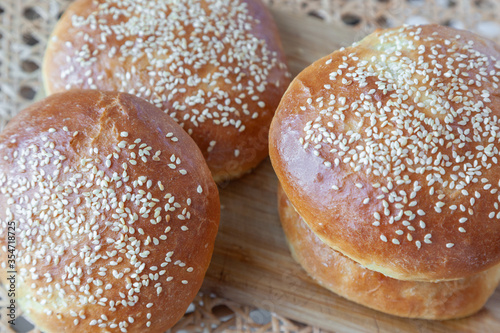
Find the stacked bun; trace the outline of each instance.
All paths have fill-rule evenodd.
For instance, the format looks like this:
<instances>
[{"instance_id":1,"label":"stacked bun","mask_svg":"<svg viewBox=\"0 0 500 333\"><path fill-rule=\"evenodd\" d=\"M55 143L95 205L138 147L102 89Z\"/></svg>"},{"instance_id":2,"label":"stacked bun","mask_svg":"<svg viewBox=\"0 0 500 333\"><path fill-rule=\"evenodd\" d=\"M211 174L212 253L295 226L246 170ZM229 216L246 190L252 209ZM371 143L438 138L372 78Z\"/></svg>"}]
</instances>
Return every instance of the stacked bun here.
<instances>
[{"instance_id":1,"label":"stacked bun","mask_svg":"<svg viewBox=\"0 0 500 333\"><path fill-rule=\"evenodd\" d=\"M500 279L500 268L496 266L467 278L432 283L432 282L409 281L394 279L366 268L325 244L308 226L296 211L280 187L278 192L279 200L279 210L283 228L294 258L320 285L348 299L377 310L404 317L432 319L448 319L462 317L475 313L484 305L496 288Z\"/></svg>"},{"instance_id":2,"label":"stacked bun","mask_svg":"<svg viewBox=\"0 0 500 333\"><path fill-rule=\"evenodd\" d=\"M284 192L280 203L281 217L292 251L309 274L324 286L351 300L382 311L400 316L435 319L463 317L479 310L498 284L500 255L499 134L500 99L496 93L500 79L500 46L471 33L434 25L403 27L375 32L353 46L339 50L315 62L295 78L278 107L270 132L270 157Z\"/></svg>"},{"instance_id":3,"label":"stacked bun","mask_svg":"<svg viewBox=\"0 0 500 333\"><path fill-rule=\"evenodd\" d=\"M238 177L252 169L268 155L268 130L275 110L289 82L285 58L274 21L266 8L259 0L184 0L180 1L90 0L77 0L68 8L53 32L46 51L43 67L43 77L47 94L77 88L123 91L145 99L160 108L182 126L199 146L217 182Z\"/></svg>"},{"instance_id":4,"label":"stacked bun","mask_svg":"<svg viewBox=\"0 0 500 333\"><path fill-rule=\"evenodd\" d=\"M198 291L210 262L219 221L220 207L217 187L199 149L191 138L169 117L159 109L137 97L122 93L77 90L53 95L24 110L11 120L0 136L0 232L6 236L8 229L16 235L16 267L7 267L7 236L0 239L1 279L4 284L9 271L17 270L16 301L20 310L27 314L38 328L45 332L164 332L180 319ZM15 222L15 232L8 228L10 220Z\"/></svg>"}]
</instances>

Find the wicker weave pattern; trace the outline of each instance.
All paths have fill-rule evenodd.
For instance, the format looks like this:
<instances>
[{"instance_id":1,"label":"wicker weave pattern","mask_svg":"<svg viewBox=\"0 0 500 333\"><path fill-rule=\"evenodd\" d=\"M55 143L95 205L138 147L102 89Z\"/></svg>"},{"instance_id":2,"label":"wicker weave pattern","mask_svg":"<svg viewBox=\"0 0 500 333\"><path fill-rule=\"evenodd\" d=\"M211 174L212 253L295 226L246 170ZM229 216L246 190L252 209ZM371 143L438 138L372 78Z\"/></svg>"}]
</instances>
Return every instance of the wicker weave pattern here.
<instances>
[{"instance_id":1,"label":"wicker weave pattern","mask_svg":"<svg viewBox=\"0 0 500 333\"><path fill-rule=\"evenodd\" d=\"M71 0L50 0L34 1L24 0L18 1L2 0L0 4L0 46L0 128L4 127L5 123L21 109L30 104L41 88L40 82L40 68L44 50L51 30L60 14L69 4Z\"/></svg>"},{"instance_id":2,"label":"wicker weave pattern","mask_svg":"<svg viewBox=\"0 0 500 333\"><path fill-rule=\"evenodd\" d=\"M369 32L376 28L396 26L405 23L422 23L431 22L449 25L474 31L500 42L500 1L493 0L342 0L264 0L269 6L305 15L312 15L324 20L344 24L358 31ZM72 0L0 0L0 130L20 110L32 102L41 91L40 68L45 47L52 28L62 12ZM298 324L272 314L210 295L200 293L185 316L172 331L189 332L247 332L320 333L319 329ZM0 294L0 311L2 319L0 323L0 332L14 332L5 325L5 308L7 299ZM35 328L30 333L40 333Z\"/></svg>"},{"instance_id":3,"label":"wicker weave pattern","mask_svg":"<svg viewBox=\"0 0 500 333\"><path fill-rule=\"evenodd\" d=\"M392 27L404 24L419 23L437 23L470 30L500 42L500 27L499 16L500 2L492 0L355 0L265 0L271 6L281 8L306 15L313 15L325 20L338 22L366 32L370 32L377 28Z\"/></svg>"}]
</instances>

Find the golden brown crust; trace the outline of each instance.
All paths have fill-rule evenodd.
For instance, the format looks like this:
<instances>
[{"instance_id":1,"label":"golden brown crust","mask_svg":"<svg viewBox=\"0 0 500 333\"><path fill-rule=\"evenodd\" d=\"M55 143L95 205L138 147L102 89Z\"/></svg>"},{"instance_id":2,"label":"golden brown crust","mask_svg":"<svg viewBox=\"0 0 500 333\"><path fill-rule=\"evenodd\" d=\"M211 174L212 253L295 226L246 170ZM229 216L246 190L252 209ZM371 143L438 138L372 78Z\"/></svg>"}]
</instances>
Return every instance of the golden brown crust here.
<instances>
[{"instance_id":1,"label":"golden brown crust","mask_svg":"<svg viewBox=\"0 0 500 333\"><path fill-rule=\"evenodd\" d=\"M499 110L498 83L500 79L500 48L493 43L471 33L434 25L378 31L351 47L339 50L313 64L296 77L283 98L271 126L270 137L270 157L277 175L292 203L318 236L335 249L366 267L397 279L428 281L448 280L471 276L500 262L499 153L498 146Z\"/></svg>"},{"instance_id":2,"label":"golden brown crust","mask_svg":"<svg viewBox=\"0 0 500 333\"><path fill-rule=\"evenodd\" d=\"M280 218L293 256L307 272L312 277L322 286L350 300L383 312L403 317L443 320L468 316L480 310L495 290L500 280L500 265L467 278L450 281L436 282L422 282L397 280L367 269L329 247L318 238L295 210L280 185L278 192L278 198Z\"/></svg>"},{"instance_id":3,"label":"golden brown crust","mask_svg":"<svg viewBox=\"0 0 500 333\"><path fill-rule=\"evenodd\" d=\"M237 177L258 165L268 155L268 129L275 110L289 82L284 55L274 21L264 5L259 0L225 1L197 1L187 0L174 2L167 6L157 1L146 2L98 0L78 0L69 7L55 28L46 51L43 67L44 84L47 94L73 88L96 89L128 92L144 98L162 109L178 122L193 138L200 148L217 182Z\"/></svg>"},{"instance_id":4,"label":"golden brown crust","mask_svg":"<svg viewBox=\"0 0 500 333\"><path fill-rule=\"evenodd\" d=\"M123 332L161 332L169 328L182 316L199 289L210 261L220 215L218 191L202 155L193 140L169 117L146 101L129 94L78 90L53 95L24 110L11 121L0 136L0 233L6 234L8 221L17 222L17 301L21 309L45 332ZM1 276L4 283L6 276L6 237L0 239Z\"/></svg>"}]
</instances>

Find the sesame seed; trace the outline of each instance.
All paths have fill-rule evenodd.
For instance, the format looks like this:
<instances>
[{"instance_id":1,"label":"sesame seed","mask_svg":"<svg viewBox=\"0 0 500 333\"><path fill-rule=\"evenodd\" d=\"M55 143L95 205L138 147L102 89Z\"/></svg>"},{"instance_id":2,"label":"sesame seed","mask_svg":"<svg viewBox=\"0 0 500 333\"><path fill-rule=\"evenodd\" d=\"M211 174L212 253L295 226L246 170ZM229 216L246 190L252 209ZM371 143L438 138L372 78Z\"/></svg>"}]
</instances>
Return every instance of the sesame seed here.
<instances>
[{"instance_id":1,"label":"sesame seed","mask_svg":"<svg viewBox=\"0 0 500 333\"><path fill-rule=\"evenodd\" d=\"M116 311L118 306L132 307L141 300L141 293L148 293L147 287L154 288L158 296L163 292L162 285L155 284L162 276L171 273L167 265L174 260L179 267L191 267L192 263L174 259L174 252L170 250L162 263L151 262L151 246L160 246L160 241L166 241L172 226L163 226L164 233L155 237L147 235L143 229L133 224L142 218L156 224L170 221L170 216L162 209L168 205L168 211L185 220L190 220L193 199L184 197L176 198L176 193L164 193L158 198L154 198L158 191L150 191L156 184L165 191L164 185L156 179L156 174L147 177L136 173L143 169L132 168L132 163L119 162L114 169L122 168L122 172L110 170L115 159L120 160L134 154L148 156L154 147L137 138L133 147L124 141L118 143L123 147L108 154L96 147L86 147L77 166L61 151L61 144L53 137L48 136L39 147L16 147L21 162L28 155L33 164L25 160L26 178L0 179L0 190L6 198L7 216L11 214L22 221L33 221L23 236L34 237L38 240L20 248L19 257L33 281L44 279L46 284L32 283L32 287L37 289L37 301L42 305L48 303L55 291L68 302L67 295L75 296L82 304L95 304L105 307L109 306L109 310L93 314L67 309L73 325L82 325L84 319L87 325L105 328L119 327L111 313ZM64 274L52 275L48 273L41 274L38 268L40 261L49 266L61 265ZM62 166L49 174L39 167L42 163ZM45 226L51 229L62 243L59 247L49 235ZM179 277L179 285L192 270L187 269ZM11 197L12 189L18 189L19 199ZM180 157L175 157L175 164L181 169L182 163ZM84 210L74 210L73 204L86 206ZM40 259L30 253L49 253ZM86 239L88 243L80 248L78 240ZM90 267L94 267L97 273L88 277ZM125 321L130 324L134 323L134 316L129 316ZM31 201L24 202L27 191L30 191ZM169 175L162 172L161 179L170 179ZM81 261L65 260L69 257L77 257ZM37 180L36 187L30 184L32 178ZM77 197L73 203L69 199L74 193ZM113 279L124 281L123 285L112 281ZM189 226L183 225L180 230L187 231ZM108 217L104 220L97 218L104 214ZM107 228L105 235L98 231ZM196 185L201 194L201 185ZM36 211L37 220L32 219ZM151 301L147 307L154 306Z\"/></svg>"},{"instance_id":2,"label":"sesame seed","mask_svg":"<svg viewBox=\"0 0 500 333\"><path fill-rule=\"evenodd\" d=\"M384 45L408 45L429 56L413 61L396 48L368 59L358 56L356 48L347 48L336 52L337 62L330 62L325 78L338 82L320 86L317 92L297 101L296 110L319 110L304 116L303 132L298 138L301 148L317 156L324 165L333 164L343 170L378 178L376 183L352 182L358 194L363 196L365 187L375 191L369 198L361 197L362 203L381 208L374 217L378 222L380 215L386 217L389 225L403 224L408 230L415 229L409 222L418 217L460 211L468 215L457 219L459 223L464 223L484 210L485 197L498 192L485 176L490 168L498 165L499 149L494 150L500 120L491 112L493 91L497 90L490 82L500 82L496 74L487 69L498 62L469 44L465 52L460 53L463 42L450 41L447 48L433 47L429 51L413 27L405 27L397 34L383 31L374 35ZM360 94L339 95L338 84L355 85L362 89L368 82L373 82L374 87L359 90ZM433 231L438 227L419 220L419 228ZM499 207L487 212L489 219L500 218ZM433 211L418 206L422 198L432 203ZM414 233L411 238L432 245L431 236L419 240L420 234ZM459 196L453 203L446 189L456 192ZM482 74L470 75L470 68ZM463 233L461 226L451 226ZM393 230L401 236L402 228ZM371 99L377 93L383 98ZM334 190L340 186L330 184ZM456 54L466 54L465 59ZM423 181L411 180L422 177ZM370 222L376 227L381 224Z\"/></svg>"}]
</instances>

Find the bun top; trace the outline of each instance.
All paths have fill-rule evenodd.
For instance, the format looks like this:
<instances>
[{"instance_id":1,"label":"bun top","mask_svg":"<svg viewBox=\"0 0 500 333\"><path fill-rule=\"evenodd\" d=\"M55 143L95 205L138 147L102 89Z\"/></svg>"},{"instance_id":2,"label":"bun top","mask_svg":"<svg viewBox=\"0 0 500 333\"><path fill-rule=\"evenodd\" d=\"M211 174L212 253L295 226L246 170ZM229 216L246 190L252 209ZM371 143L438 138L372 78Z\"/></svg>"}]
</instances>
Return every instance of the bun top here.
<instances>
[{"instance_id":1,"label":"bun top","mask_svg":"<svg viewBox=\"0 0 500 333\"><path fill-rule=\"evenodd\" d=\"M167 330L181 317L199 289L211 257L219 220L219 201L217 188L196 144L174 121L154 106L134 96L121 93L104 93L96 91L73 91L53 95L24 110L10 122L0 136L0 232L6 235L9 220L17 223L17 298L20 306L41 330L48 332L95 332L97 327L110 332L158 332ZM1 273L5 282L7 255L6 237L0 240Z\"/></svg>"},{"instance_id":2,"label":"bun top","mask_svg":"<svg viewBox=\"0 0 500 333\"><path fill-rule=\"evenodd\" d=\"M431 281L463 278L487 269L500 261L500 195L499 134L500 98L497 92L500 79L500 48L493 43L469 32L433 25L404 27L376 32L350 47L341 49L315 62L296 77L282 100L272 124L270 136L270 154L273 165L286 193L297 210L317 235L330 246L366 267L397 279Z\"/></svg>"},{"instance_id":3,"label":"bun top","mask_svg":"<svg viewBox=\"0 0 500 333\"><path fill-rule=\"evenodd\" d=\"M47 48L43 65L44 83L47 94L77 88L128 92L147 100L163 110L179 123L197 143L216 179L231 178L257 165L268 154L268 131L273 114L289 82L285 58L274 22L266 7L258 0L187 0L173 1L97 0L77 0L69 7L55 28Z\"/></svg>"}]
</instances>

